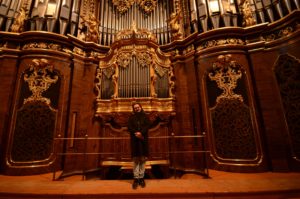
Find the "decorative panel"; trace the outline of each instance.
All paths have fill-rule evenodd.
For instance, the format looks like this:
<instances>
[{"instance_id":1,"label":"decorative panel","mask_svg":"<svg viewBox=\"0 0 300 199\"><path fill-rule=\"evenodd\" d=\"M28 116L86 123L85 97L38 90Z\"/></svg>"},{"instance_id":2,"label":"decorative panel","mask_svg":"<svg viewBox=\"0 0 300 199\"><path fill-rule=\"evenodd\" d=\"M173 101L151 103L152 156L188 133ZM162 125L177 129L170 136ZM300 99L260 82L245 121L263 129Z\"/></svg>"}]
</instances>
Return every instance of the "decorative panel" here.
<instances>
[{"instance_id":1,"label":"decorative panel","mask_svg":"<svg viewBox=\"0 0 300 199\"><path fill-rule=\"evenodd\" d=\"M284 54L279 57L274 67L274 70L279 88L280 93L285 115L286 122L288 126L289 134L293 155L295 157L300 161L300 63L298 59L287 54Z\"/></svg>"},{"instance_id":2,"label":"decorative panel","mask_svg":"<svg viewBox=\"0 0 300 199\"><path fill-rule=\"evenodd\" d=\"M47 163L53 153L53 143L57 117L58 101L61 82L58 73L54 69L53 65L50 64L47 59L33 59L28 69L23 72L20 81L20 92L17 107L12 136L11 147L11 151L9 159L11 164L17 166L18 164L23 166L36 164Z\"/></svg>"},{"instance_id":3,"label":"decorative panel","mask_svg":"<svg viewBox=\"0 0 300 199\"><path fill-rule=\"evenodd\" d=\"M211 137L213 149L212 150L213 157L217 162L230 161L234 162L238 161L257 161L260 148L259 150L259 143L257 143L255 128L253 120L254 117L251 113L251 108L248 101L246 78L246 74L243 69L236 61L232 60L231 55L221 55L210 70L206 82L210 119L210 123L212 131Z\"/></svg>"}]
</instances>

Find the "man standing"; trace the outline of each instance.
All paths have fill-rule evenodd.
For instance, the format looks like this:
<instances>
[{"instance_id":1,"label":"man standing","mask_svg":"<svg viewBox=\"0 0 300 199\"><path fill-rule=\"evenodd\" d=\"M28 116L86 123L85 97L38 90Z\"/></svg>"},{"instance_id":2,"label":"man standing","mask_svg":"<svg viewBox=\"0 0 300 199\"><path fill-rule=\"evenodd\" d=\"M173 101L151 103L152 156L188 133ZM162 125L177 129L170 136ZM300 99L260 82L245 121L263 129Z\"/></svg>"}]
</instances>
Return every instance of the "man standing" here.
<instances>
[{"instance_id":1,"label":"man standing","mask_svg":"<svg viewBox=\"0 0 300 199\"><path fill-rule=\"evenodd\" d=\"M135 102L132 106L133 110L133 114L130 117L128 123L128 129L130 133L131 143L131 152L134 165L133 168L134 181L131 188L136 189L139 184L142 188L146 186L144 179L146 158L147 158L149 154L148 145L148 130L150 127L150 122L146 114L143 110L141 104Z\"/></svg>"}]
</instances>

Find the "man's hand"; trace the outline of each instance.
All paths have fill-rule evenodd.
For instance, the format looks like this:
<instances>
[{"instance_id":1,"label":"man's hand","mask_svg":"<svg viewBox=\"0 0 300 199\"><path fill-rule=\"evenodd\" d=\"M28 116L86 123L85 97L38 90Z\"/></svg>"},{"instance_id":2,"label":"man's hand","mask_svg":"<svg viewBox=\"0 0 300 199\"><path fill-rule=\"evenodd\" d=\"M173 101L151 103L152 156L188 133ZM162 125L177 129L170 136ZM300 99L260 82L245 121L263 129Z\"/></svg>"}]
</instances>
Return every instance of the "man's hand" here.
<instances>
[{"instance_id":1,"label":"man's hand","mask_svg":"<svg viewBox=\"0 0 300 199\"><path fill-rule=\"evenodd\" d=\"M142 133L140 132L135 132L135 136L140 139L144 139Z\"/></svg>"}]
</instances>

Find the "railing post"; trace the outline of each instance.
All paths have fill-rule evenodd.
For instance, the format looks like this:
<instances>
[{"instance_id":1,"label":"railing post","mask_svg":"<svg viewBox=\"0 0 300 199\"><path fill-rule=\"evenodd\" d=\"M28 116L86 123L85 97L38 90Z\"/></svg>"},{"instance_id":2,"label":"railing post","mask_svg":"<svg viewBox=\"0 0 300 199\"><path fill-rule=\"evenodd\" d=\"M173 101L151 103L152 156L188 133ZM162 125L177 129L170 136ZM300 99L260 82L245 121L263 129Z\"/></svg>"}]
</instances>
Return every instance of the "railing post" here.
<instances>
[{"instance_id":1,"label":"railing post","mask_svg":"<svg viewBox=\"0 0 300 199\"><path fill-rule=\"evenodd\" d=\"M86 174L86 169L87 155L87 146L88 136L89 135L85 134L84 144L84 148L83 161L83 167L82 176L82 180L85 180L86 179L85 172Z\"/></svg>"},{"instance_id":2,"label":"railing post","mask_svg":"<svg viewBox=\"0 0 300 199\"><path fill-rule=\"evenodd\" d=\"M57 151L60 145L59 146L60 142L61 134L58 134L57 138L54 138L54 145L53 143L54 149L53 148L54 155L53 170L53 176L52 180L55 181L56 179L56 167L57 155Z\"/></svg>"},{"instance_id":3,"label":"railing post","mask_svg":"<svg viewBox=\"0 0 300 199\"><path fill-rule=\"evenodd\" d=\"M202 138L203 141L201 142L203 143L204 157L203 162L204 160L204 165L206 173L206 177L209 178L209 173L207 161L207 156L206 152L207 153L206 149L206 145L205 141L206 143L205 137L206 139L206 133L204 132L202 132L203 137Z\"/></svg>"},{"instance_id":4,"label":"railing post","mask_svg":"<svg viewBox=\"0 0 300 199\"><path fill-rule=\"evenodd\" d=\"M173 131L171 134L171 149L172 161L174 173L174 178L177 178L177 174L176 163L177 159L176 156L177 156L175 152L175 135Z\"/></svg>"}]
</instances>

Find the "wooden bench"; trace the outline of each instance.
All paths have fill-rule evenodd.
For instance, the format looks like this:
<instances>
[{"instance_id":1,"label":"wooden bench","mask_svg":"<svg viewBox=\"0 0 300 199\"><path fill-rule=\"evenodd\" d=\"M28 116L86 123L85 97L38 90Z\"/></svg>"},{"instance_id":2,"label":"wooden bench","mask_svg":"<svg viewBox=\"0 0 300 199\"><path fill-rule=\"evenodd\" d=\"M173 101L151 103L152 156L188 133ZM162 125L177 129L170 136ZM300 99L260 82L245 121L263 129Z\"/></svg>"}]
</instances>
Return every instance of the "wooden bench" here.
<instances>
[{"instance_id":1,"label":"wooden bench","mask_svg":"<svg viewBox=\"0 0 300 199\"><path fill-rule=\"evenodd\" d=\"M121 175L121 176L125 173L132 173L133 167L133 162L125 161L102 161L101 165L102 175L102 179L104 179L106 178L107 168L115 166L120 167ZM146 168L146 175L147 173L150 177L151 178L155 178L153 174L152 173L152 167L155 166L163 166L164 168L168 168L169 166L169 161L167 160L148 160L150 161L146 161L145 170ZM169 174L167 170L168 169L164 169L166 173L165 175L168 176Z\"/></svg>"}]
</instances>

